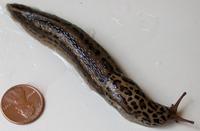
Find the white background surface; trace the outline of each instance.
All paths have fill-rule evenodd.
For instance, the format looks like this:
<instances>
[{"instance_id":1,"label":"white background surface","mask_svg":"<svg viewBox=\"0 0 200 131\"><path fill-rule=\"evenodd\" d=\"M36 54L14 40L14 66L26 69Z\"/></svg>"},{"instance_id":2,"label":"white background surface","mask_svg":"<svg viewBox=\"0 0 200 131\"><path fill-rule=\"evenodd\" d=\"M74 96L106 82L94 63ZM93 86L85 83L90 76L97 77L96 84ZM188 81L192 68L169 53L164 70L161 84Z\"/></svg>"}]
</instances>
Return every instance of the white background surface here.
<instances>
[{"instance_id":1,"label":"white background surface","mask_svg":"<svg viewBox=\"0 0 200 131\"><path fill-rule=\"evenodd\" d=\"M31 124L23 126L15 125L9 122L0 113L0 130L5 131L62 131L66 130L73 131L138 131L136 130L145 131L163 130L178 131L200 131L200 68L200 0L57 0L53 1L41 0L0 0L0 98L8 88L17 84L26 83L32 84L39 88L44 95L46 100L46 107L44 113L38 120ZM188 93L182 102L180 108L183 117L194 120L196 125L191 125L183 123L173 124L158 128L150 128L131 123L120 116L118 112L107 104L99 95L90 90L73 67L57 55L24 32L22 28L11 19L6 11L5 6L9 2L16 2L26 4L60 16L78 25L91 35L109 52L120 65L128 75L138 83L144 91L156 101L165 105L172 105L185 90Z\"/></svg>"}]
</instances>

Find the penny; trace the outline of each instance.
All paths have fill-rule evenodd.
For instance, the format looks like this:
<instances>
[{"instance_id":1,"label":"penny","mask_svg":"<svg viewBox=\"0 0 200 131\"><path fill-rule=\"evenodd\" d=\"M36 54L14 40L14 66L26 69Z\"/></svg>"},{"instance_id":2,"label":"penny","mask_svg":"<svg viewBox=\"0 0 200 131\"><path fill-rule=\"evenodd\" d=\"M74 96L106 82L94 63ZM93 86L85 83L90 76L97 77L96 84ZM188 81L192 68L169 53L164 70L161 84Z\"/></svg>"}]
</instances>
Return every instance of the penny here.
<instances>
[{"instance_id":1,"label":"penny","mask_svg":"<svg viewBox=\"0 0 200 131\"><path fill-rule=\"evenodd\" d=\"M36 120L42 114L44 107L44 99L41 93L34 87L30 85L24 84L20 84L22 85L17 85L7 90L3 96L1 102L1 108L4 115L8 120L16 124L27 124L32 122Z\"/></svg>"}]
</instances>

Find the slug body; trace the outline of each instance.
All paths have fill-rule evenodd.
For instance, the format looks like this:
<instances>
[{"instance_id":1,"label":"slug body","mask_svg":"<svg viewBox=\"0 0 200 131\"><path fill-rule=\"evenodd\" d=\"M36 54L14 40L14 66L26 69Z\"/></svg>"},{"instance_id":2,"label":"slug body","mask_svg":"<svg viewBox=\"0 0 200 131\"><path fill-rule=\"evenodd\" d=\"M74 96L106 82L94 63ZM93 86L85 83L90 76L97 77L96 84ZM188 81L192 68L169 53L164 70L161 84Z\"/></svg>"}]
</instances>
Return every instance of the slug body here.
<instances>
[{"instance_id":1,"label":"slug body","mask_svg":"<svg viewBox=\"0 0 200 131\"><path fill-rule=\"evenodd\" d=\"M181 121L185 121L193 123L193 121L186 120L177 115L177 109L178 105L183 97L186 93L182 95L176 104L169 107L159 104L153 101L145 95L138 85L130 79L125 75L106 51L94 40L85 32L81 29L75 25L54 15L43 12L24 5L16 4L8 4L7 7L13 18L20 23L27 32L40 41L45 45L58 52L65 58L69 58L75 65L94 90L99 94L110 104L114 107L127 119L138 123L147 126L156 126L161 125L165 123L170 120Z\"/></svg>"}]
</instances>

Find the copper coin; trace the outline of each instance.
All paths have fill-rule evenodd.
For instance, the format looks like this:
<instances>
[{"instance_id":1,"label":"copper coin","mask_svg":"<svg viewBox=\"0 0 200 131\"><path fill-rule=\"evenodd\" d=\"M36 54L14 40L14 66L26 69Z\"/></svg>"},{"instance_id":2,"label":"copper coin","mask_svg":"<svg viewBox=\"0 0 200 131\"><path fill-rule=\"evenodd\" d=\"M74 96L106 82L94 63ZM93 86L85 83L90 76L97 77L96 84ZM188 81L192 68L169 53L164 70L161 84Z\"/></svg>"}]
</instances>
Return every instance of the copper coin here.
<instances>
[{"instance_id":1,"label":"copper coin","mask_svg":"<svg viewBox=\"0 0 200 131\"><path fill-rule=\"evenodd\" d=\"M1 108L4 115L8 120L16 124L27 124L32 122L38 118L42 113L44 108L44 100L42 94L34 87L30 85L24 84L20 84L22 85L17 85L13 87L6 91L6 92L3 96L2 100L1 101Z\"/></svg>"}]
</instances>

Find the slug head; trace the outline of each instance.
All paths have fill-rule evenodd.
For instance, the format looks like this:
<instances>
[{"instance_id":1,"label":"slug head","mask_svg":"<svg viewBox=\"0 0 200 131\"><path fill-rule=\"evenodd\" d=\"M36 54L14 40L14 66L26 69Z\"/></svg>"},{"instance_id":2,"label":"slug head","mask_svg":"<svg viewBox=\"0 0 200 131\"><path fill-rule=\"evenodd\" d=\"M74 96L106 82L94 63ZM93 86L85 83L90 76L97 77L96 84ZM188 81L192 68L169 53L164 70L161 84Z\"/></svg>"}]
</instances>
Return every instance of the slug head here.
<instances>
[{"instance_id":1,"label":"slug head","mask_svg":"<svg viewBox=\"0 0 200 131\"><path fill-rule=\"evenodd\" d=\"M176 121L177 122L184 121L182 122L187 122L193 124L194 124L194 121L189 120L181 117L181 116L178 115L177 110L180 103L183 98L186 94L186 93L185 91L177 101L174 105L173 103L172 106L170 108L170 114L171 118L170 116L171 119Z\"/></svg>"}]
</instances>

